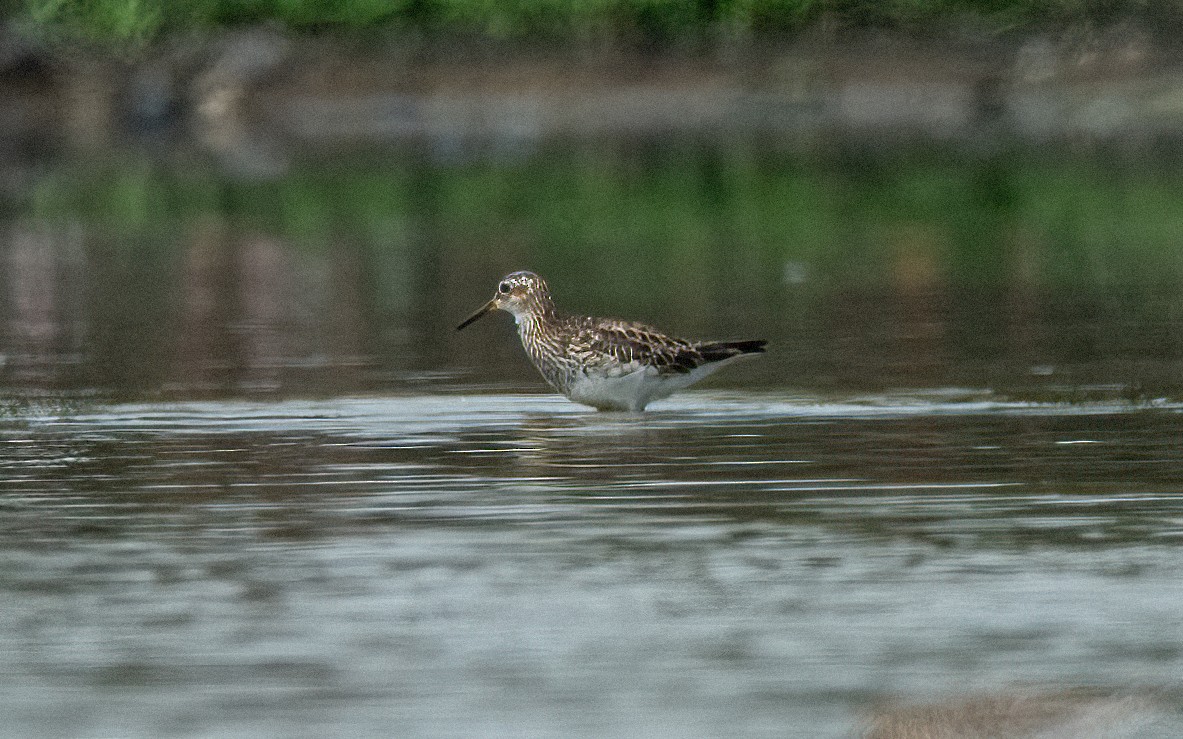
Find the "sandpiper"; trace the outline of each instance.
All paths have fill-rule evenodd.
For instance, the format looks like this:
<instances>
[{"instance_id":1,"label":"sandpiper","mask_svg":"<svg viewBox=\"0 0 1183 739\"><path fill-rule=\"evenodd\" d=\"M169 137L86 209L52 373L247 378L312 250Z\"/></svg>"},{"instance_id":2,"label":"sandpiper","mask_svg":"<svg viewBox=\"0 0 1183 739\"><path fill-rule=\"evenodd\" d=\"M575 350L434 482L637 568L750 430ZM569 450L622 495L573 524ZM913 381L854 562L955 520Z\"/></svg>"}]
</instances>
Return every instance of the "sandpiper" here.
<instances>
[{"instance_id":1,"label":"sandpiper","mask_svg":"<svg viewBox=\"0 0 1183 739\"><path fill-rule=\"evenodd\" d=\"M573 401L602 410L642 411L652 401L662 399L710 374L739 357L763 352L766 341L692 341L671 337L647 325L627 321L558 314L545 281L533 272L518 271L504 277L494 297L456 327L461 330L489 312L500 308L514 315L521 341L532 362L550 385Z\"/></svg>"}]
</instances>

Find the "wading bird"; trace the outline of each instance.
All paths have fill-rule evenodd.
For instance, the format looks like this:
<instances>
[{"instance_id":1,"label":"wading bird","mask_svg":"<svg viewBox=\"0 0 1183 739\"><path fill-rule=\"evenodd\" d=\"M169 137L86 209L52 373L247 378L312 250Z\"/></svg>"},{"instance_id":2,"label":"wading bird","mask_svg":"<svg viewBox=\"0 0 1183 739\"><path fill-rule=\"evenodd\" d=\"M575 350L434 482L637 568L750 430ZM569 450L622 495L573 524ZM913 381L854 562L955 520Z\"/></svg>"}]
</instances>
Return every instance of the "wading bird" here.
<instances>
[{"instance_id":1,"label":"wading bird","mask_svg":"<svg viewBox=\"0 0 1183 739\"><path fill-rule=\"evenodd\" d=\"M764 352L765 340L727 341L693 341L671 337L647 325L629 321L559 314L544 280L533 272L517 271L502 279L493 298L456 327L459 331L493 310L505 310L515 317L521 341L532 362L551 386L573 401L602 410L642 411L650 403L692 384L742 356Z\"/></svg>"}]
</instances>

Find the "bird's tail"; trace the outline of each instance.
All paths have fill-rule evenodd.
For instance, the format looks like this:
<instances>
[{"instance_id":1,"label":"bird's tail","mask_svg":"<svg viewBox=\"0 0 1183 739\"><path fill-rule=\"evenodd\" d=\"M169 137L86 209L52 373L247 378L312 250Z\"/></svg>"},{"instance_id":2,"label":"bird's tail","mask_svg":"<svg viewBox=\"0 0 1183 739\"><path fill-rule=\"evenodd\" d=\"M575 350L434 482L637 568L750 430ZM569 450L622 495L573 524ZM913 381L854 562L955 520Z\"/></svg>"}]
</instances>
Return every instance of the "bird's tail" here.
<instances>
[{"instance_id":1,"label":"bird's tail","mask_svg":"<svg viewBox=\"0 0 1183 739\"><path fill-rule=\"evenodd\" d=\"M708 362L722 360L743 355L761 353L765 352L766 340L745 340L741 341L712 342L698 346L698 350Z\"/></svg>"}]
</instances>

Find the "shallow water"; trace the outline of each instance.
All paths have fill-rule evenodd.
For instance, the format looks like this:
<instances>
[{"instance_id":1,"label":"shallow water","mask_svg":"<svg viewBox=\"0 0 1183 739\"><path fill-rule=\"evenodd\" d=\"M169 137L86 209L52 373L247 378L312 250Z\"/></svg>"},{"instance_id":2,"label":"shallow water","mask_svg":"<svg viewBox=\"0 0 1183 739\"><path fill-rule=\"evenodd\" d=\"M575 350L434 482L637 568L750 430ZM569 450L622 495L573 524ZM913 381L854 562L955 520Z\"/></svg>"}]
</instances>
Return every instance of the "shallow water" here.
<instances>
[{"instance_id":1,"label":"shallow water","mask_svg":"<svg viewBox=\"0 0 1183 739\"><path fill-rule=\"evenodd\" d=\"M156 403L25 407L0 424L0 658L5 734L54 736L258 735L845 736L885 701L928 701L1027 690L1087 689L1147 697L1148 704L1105 736L1177 736L1183 728L1178 698L1182 683L1183 446L1178 443L1180 404L1016 404L981 393L904 393L857 397L700 391L677 396L643 415L593 413L549 395L456 394L356 397L316 401Z\"/></svg>"}]
</instances>

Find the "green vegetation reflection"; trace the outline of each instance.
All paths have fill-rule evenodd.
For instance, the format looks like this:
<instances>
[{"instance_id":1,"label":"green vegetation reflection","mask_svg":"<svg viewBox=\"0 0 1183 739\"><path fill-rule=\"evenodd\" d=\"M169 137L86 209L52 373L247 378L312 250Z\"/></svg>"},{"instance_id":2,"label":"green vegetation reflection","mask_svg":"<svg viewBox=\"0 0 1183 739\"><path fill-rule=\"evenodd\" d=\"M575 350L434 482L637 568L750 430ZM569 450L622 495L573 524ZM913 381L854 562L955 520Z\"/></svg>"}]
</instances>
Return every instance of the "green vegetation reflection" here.
<instances>
[{"instance_id":1,"label":"green vegetation reflection","mask_svg":"<svg viewBox=\"0 0 1183 739\"><path fill-rule=\"evenodd\" d=\"M1183 397L1183 257L1176 234L1183 233L1183 184L1166 154L1158 162L1018 149L984 156L951 146L798 149L771 139L726 143L637 141L435 151L427 147L303 156L276 180L241 180L188 156L161 160L130 152L87 161L74 157L42 170L4 205L16 234L23 282L62 280L54 308L64 317L50 344L13 353L12 367L45 354L64 386L130 388L239 386L283 387L293 372L313 377L309 386L328 391L387 386L369 367L413 373L473 365L473 343L451 341L454 326L506 272L527 267L548 276L565 309L642 319L690 336L759 336L786 350L744 370L768 387L796 383L819 388L972 387L1084 397L1097 384L1119 386L1131 398ZM490 331L480 365L496 378L518 370L533 381L517 346ZM38 256L39 243L55 243L56 263ZM80 363L54 363L53 351L83 358Z\"/></svg>"},{"instance_id":2,"label":"green vegetation reflection","mask_svg":"<svg viewBox=\"0 0 1183 739\"><path fill-rule=\"evenodd\" d=\"M623 145L613 148L544 150L528 155L484 156L442 165L421 152L302 161L286 177L265 183L228 180L212 167L173 168L138 157L71 163L50 171L33 186L25 211L40 222L86 222L128 249L161 250L182 229L215 220L263 232L313 250L328 248L344 237L381 250L399 250L428 234L433 246L487 255L496 244L506 262L524 258L539 269L558 263L565 270L615 271L608 265L628 263L635 270L687 264L696 272L722 248L745 256L757 274L769 270L791 281L793 264L809 264L810 277L837 284L936 280L999 286L1018 280L1053 286L1176 284L1183 274L1178 234L1183 233L1183 183L1177 178L1099 160L958 155L932 150L885 154L806 155L753 144L733 147ZM625 294L642 285L638 283L619 286Z\"/></svg>"}]
</instances>

